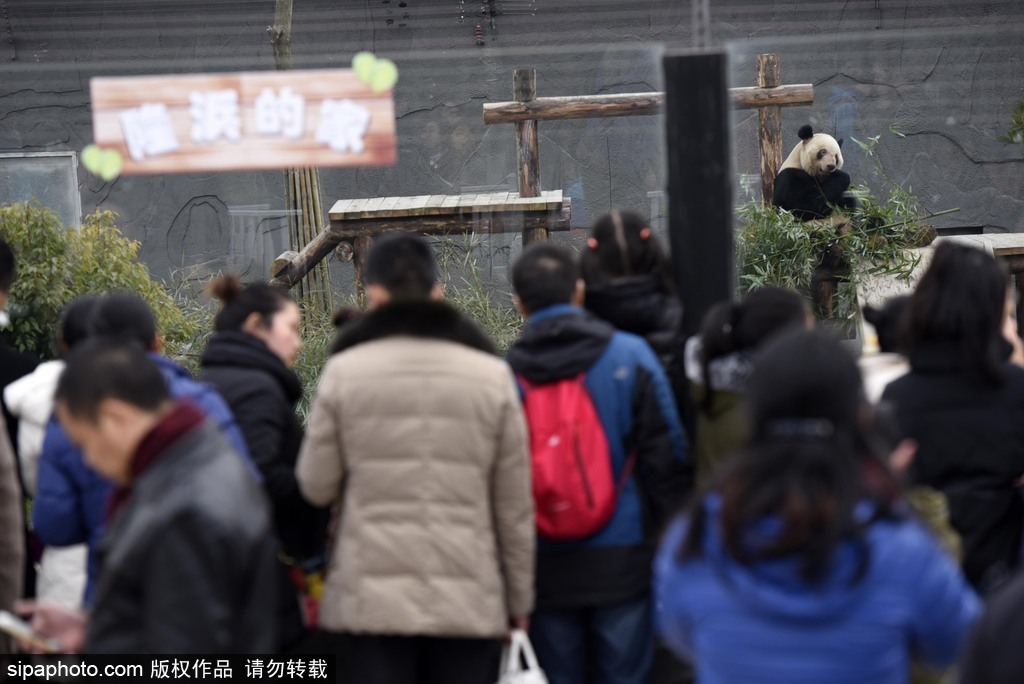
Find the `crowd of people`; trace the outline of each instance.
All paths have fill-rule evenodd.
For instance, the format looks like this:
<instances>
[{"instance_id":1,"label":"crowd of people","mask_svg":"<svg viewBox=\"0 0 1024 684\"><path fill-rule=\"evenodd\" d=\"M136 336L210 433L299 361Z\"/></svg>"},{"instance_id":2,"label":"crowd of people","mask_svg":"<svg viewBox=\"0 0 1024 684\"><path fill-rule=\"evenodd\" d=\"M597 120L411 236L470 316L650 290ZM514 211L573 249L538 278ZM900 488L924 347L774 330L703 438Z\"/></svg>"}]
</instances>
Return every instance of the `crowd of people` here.
<instances>
[{"instance_id":1,"label":"crowd of people","mask_svg":"<svg viewBox=\"0 0 1024 684\"><path fill-rule=\"evenodd\" d=\"M304 427L294 410L304 391L292 366L302 344L302 311L285 289L223 276L208 289L222 303L196 379L164 354L155 315L131 292L88 296L71 301L54 333L62 358L37 365L8 347L0 347L5 430L0 430L0 607L23 614L36 632L69 653L286 653L314 649L338 653L339 681L355 684L494 684L509 630L527 632L549 684L959 681L982 684L1024 682L1024 660L1011 645L1024 628L1024 579L1017 579L1024 544L1024 350L1017 332L1015 291L1005 267L983 251L943 242L912 295L864 311L878 332L881 353L859 359L817 324L807 300L795 291L768 287L710 309L698 334L688 339L668 259L642 216L616 210L596 222L579 254L550 242L528 246L511 269L514 303L527 322L504 359L481 328L445 300L432 248L421 236L395 232L378 237L363 266L368 311L342 317ZM0 307L15 277L15 256L0 240Z\"/></svg>"}]
</instances>

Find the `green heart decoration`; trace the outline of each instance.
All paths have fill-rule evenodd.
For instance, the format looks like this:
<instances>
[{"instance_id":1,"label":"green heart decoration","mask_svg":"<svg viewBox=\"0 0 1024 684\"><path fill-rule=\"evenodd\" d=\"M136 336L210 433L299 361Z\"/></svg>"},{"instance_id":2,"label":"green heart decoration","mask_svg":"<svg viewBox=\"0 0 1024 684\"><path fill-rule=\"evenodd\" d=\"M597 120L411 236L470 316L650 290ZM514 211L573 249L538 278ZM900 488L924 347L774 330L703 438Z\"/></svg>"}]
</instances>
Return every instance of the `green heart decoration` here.
<instances>
[{"instance_id":1,"label":"green heart decoration","mask_svg":"<svg viewBox=\"0 0 1024 684\"><path fill-rule=\"evenodd\" d=\"M94 144L90 144L83 149L81 155L82 165L90 172L107 182L112 181L118 177L124 165L122 155L116 150L105 150Z\"/></svg>"},{"instance_id":2,"label":"green heart decoration","mask_svg":"<svg viewBox=\"0 0 1024 684\"><path fill-rule=\"evenodd\" d=\"M360 80L369 85L372 92L376 94L382 93L392 88L398 80L398 70L394 62L388 59L379 59L371 53L363 51L355 55L352 62L352 68L354 73Z\"/></svg>"}]
</instances>

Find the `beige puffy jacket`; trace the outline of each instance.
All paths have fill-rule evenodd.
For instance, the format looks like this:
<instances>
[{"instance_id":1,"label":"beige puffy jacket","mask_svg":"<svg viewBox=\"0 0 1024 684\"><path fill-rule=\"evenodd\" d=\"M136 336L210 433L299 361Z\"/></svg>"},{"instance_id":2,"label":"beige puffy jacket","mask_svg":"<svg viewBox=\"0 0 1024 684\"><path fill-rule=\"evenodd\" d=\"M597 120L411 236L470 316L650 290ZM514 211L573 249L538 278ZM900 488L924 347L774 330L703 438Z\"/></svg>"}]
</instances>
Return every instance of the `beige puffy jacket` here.
<instances>
[{"instance_id":1,"label":"beige puffy jacket","mask_svg":"<svg viewBox=\"0 0 1024 684\"><path fill-rule=\"evenodd\" d=\"M399 335L368 341L334 356L325 367L296 471L300 488L309 501L323 506L342 496L341 514L321 606L321 625L330 630L357 633L462 637L498 637L506 632L510 616L527 616L532 609L535 537L527 436L519 398L510 369L497 357L450 340Z\"/></svg>"}]
</instances>

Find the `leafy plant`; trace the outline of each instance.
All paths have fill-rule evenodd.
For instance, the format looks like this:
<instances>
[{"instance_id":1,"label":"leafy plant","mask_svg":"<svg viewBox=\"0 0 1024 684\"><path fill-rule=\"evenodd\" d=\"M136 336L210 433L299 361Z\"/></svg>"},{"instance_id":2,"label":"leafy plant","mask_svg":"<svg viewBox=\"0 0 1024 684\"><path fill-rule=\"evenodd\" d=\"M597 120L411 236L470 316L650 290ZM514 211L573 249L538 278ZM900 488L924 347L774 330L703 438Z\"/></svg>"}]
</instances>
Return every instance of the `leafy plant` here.
<instances>
[{"instance_id":1,"label":"leafy plant","mask_svg":"<svg viewBox=\"0 0 1024 684\"><path fill-rule=\"evenodd\" d=\"M812 298L816 272L824 261L844 263L849 268L840 281L832 308L833 318L853 318L857 313L856 286L869 276L886 275L909 280L921 258L910 249L928 245L935 238L935 229L924 221L931 218L958 210L927 213L909 187L905 189L887 175L875 151L881 136L873 136L865 141L853 140L874 163L875 172L889 188L887 197L879 199L865 186L855 186L852 190L858 198L860 206L848 214L849 222L844 229L843 219L800 222L787 211L755 201L738 207L737 262L740 295L761 287L772 285L795 289ZM893 126L889 132L899 137L905 137Z\"/></svg>"},{"instance_id":2,"label":"leafy plant","mask_svg":"<svg viewBox=\"0 0 1024 684\"><path fill-rule=\"evenodd\" d=\"M167 339L173 342L190 339L195 333L194 322L185 316L163 284L151 278L146 266L138 261L139 243L124 236L116 226L116 215L108 211L96 211L86 217L80 230L64 226L52 211L35 203L23 203L0 207L0 233L10 244L17 261L17 276L10 292L11 326L3 332L4 338L19 349L31 351L43 358L52 358L56 352L54 337L60 314L67 302L79 295L122 290L137 293L150 304Z\"/></svg>"},{"instance_id":3,"label":"leafy plant","mask_svg":"<svg viewBox=\"0 0 1024 684\"><path fill-rule=\"evenodd\" d=\"M443 237L434 245L445 288L445 299L475 321L492 339L500 353L504 354L521 333L524 320L511 304L511 295L507 293L495 293L486 283L476 255L481 245L478 237L471 235L457 235Z\"/></svg>"},{"instance_id":4,"label":"leafy plant","mask_svg":"<svg viewBox=\"0 0 1024 684\"><path fill-rule=\"evenodd\" d=\"M1024 144L1024 98L1022 98L1011 117L1011 125L1009 131L1004 135L999 138L1004 142L1015 144Z\"/></svg>"}]
</instances>

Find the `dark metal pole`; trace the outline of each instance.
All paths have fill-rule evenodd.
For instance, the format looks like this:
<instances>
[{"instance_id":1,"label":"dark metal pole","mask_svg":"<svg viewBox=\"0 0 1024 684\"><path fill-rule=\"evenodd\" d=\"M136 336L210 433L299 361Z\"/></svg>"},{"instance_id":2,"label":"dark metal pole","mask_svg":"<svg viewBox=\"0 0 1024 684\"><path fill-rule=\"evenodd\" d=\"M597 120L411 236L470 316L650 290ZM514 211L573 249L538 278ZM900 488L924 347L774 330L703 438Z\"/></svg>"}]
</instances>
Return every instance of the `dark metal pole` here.
<instances>
[{"instance_id":1,"label":"dark metal pole","mask_svg":"<svg viewBox=\"0 0 1024 684\"><path fill-rule=\"evenodd\" d=\"M733 243L732 154L730 139L730 106L727 88L727 58L724 51L700 51L673 52L663 57L668 164L669 233L675 278L684 306L684 328L688 334L696 333L704 315L715 303L733 298L735 288Z\"/></svg>"}]
</instances>

